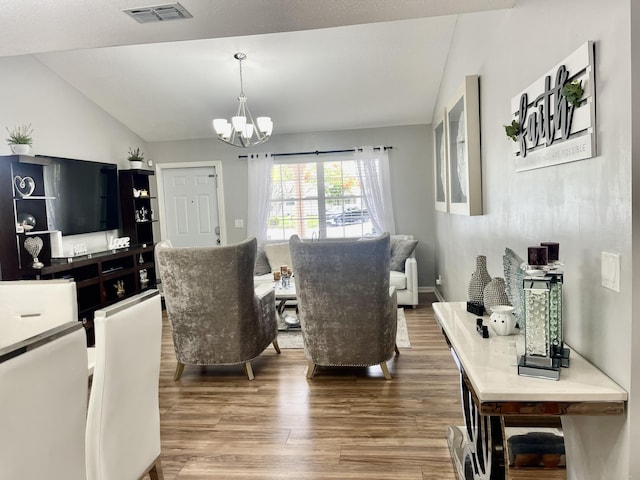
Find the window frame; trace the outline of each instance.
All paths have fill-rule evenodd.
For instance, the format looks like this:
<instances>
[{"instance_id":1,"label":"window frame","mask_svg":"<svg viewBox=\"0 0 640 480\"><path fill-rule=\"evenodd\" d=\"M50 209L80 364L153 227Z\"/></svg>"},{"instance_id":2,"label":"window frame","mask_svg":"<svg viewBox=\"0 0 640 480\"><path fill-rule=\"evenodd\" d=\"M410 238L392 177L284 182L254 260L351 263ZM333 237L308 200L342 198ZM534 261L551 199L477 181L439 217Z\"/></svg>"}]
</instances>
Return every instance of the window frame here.
<instances>
[{"instance_id":1,"label":"window frame","mask_svg":"<svg viewBox=\"0 0 640 480\"><path fill-rule=\"evenodd\" d=\"M355 165L356 162L350 154L341 154L328 157L317 157L312 159L308 159L301 155L286 157L274 158L274 168L283 165L315 164L315 168L317 184L317 195L314 197L299 197L292 199L283 198L278 200L273 200L273 186L269 203L292 201L296 202L315 201L317 205L318 213L318 226L317 231L319 239L347 239L358 238L365 235L363 230L358 236L346 235L345 228L350 224L343 224L342 236L334 237L336 236L328 237L327 232L328 221L327 216L327 209L328 201L336 200L342 203L342 212L345 213L345 200L356 200L355 203L360 204L360 208L366 207L366 200L364 194L361 189L360 195L344 195L344 191L340 197L326 197L326 191L325 164L338 162L340 163L349 162ZM275 241L284 240L286 236L283 223L283 233L282 237L274 238L270 238L269 241ZM268 224L273 217L269 216L266 220ZM359 224L363 226L371 220ZM309 239L314 237L302 237L302 238ZM360 181L356 173L355 177ZM269 224L266 229L270 229ZM341 168L341 172L345 171Z\"/></svg>"}]
</instances>

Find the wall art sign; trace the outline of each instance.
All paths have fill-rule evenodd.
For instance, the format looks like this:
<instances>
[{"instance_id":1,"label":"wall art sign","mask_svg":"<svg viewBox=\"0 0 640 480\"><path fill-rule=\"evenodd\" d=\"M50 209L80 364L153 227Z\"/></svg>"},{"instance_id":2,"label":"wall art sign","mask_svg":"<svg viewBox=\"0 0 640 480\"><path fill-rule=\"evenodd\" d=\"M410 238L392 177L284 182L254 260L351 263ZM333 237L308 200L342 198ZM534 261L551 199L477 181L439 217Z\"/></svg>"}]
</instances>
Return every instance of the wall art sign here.
<instances>
[{"instance_id":1,"label":"wall art sign","mask_svg":"<svg viewBox=\"0 0 640 480\"><path fill-rule=\"evenodd\" d=\"M594 41L589 41L511 100L511 111L514 119L520 126L513 147L515 157L516 171L523 171L591 158L596 155L596 119L594 55ZM577 96L571 97L571 87L579 88Z\"/></svg>"}]
</instances>

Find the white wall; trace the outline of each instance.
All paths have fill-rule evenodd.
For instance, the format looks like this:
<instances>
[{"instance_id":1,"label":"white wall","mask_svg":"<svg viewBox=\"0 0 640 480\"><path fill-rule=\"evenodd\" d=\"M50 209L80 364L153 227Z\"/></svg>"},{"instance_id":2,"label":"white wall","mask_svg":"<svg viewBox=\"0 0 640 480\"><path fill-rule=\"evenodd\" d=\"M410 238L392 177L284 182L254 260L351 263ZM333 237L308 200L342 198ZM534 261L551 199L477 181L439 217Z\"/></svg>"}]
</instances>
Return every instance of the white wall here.
<instances>
[{"instance_id":1,"label":"white wall","mask_svg":"<svg viewBox=\"0 0 640 480\"><path fill-rule=\"evenodd\" d=\"M112 163L119 163L119 168L128 168L126 161L127 151L130 146L146 146L143 140L121 123L105 112L31 56L0 57L0 127L6 135L4 128L24 124L32 124L34 131L33 154L39 154ZM12 155L11 150L4 142L0 142L0 155Z\"/></svg>"},{"instance_id":2,"label":"white wall","mask_svg":"<svg viewBox=\"0 0 640 480\"><path fill-rule=\"evenodd\" d=\"M38 154L119 164L119 168L128 168L126 157L129 146L146 146L142 139L52 72L31 56L0 57L0 129L3 134L7 134L5 127L12 128L17 125L31 124L34 129L32 154ZM71 242L86 244L89 251L106 250L107 234L97 233L67 237L62 240L65 245ZM10 147L4 142L0 142L0 155L12 155Z\"/></svg>"},{"instance_id":3,"label":"white wall","mask_svg":"<svg viewBox=\"0 0 640 480\"><path fill-rule=\"evenodd\" d=\"M436 212L437 247L436 273L443 276L442 294L449 301L466 300L468 283L478 254L487 255L489 272L493 276L503 276L502 257L505 247L510 247L526 259L526 247L544 241L559 241L561 259L565 264L565 300L566 338L569 344L629 391L638 372L632 370L632 332L631 139L631 104L629 0L600 1L596 0L519 0L512 10L461 16L458 21L436 109L442 109L465 74L480 74L483 194L485 216L465 217ZM588 40L596 40L597 128L599 156L591 159L522 173L515 173L510 142L502 126L511 122L510 103L512 98ZM569 417L563 424L572 439L567 446L570 451L569 479L623 479L640 474L635 459L634 470L630 468L630 435L637 437L638 426L631 421L638 411L637 402L630 402L627 416L607 418ZM621 293L602 288L600 282L600 257L602 251L618 253L622 258Z\"/></svg>"},{"instance_id":4,"label":"white wall","mask_svg":"<svg viewBox=\"0 0 640 480\"><path fill-rule=\"evenodd\" d=\"M390 152L391 186L397 233L412 234L420 241L415 251L419 267L419 286L434 286L434 257L435 241L432 185L433 181L431 129L429 125L408 126L302 134L274 135L268 143L251 149L241 149L229 146L215 139L175 142L156 142L149 145L150 158L159 163L208 161L217 160L222 161L226 212L227 242L234 243L246 238L246 228L234 228L234 219L244 219L246 225L247 211L247 161L237 157L254 151L287 152L345 149L363 145L386 145L394 147Z\"/></svg>"},{"instance_id":5,"label":"white wall","mask_svg":"<svg viewBox=\"0 0 640 480\"><path fill-rule=\"evenodd\" d=\"M633 195L632 208L638 205L638 199L640 195L640 88L634 88L632 92L632 182ZM630 26L631 30L631 85L640 85L640 2L631 2ZM640 277L640 216L635 210L632 215L633 241L633 279L632 292L638 292L638 284ZM636 418L640 411L640 398L632 396L629 403L630 418L633 425L630 434L630 445L636 446L640 444L640 427ZM632 306L633 315L630 336L632 346L640 345L640 322L639 318L640 306L640 295L633 295ZM637 366L631 370L630 391L634 394L640 386L640 356L640 348L632 348L631 366ZM630 472L640 472L640 456L632 454L630 458Z\"/></svg>"}]
</instances>

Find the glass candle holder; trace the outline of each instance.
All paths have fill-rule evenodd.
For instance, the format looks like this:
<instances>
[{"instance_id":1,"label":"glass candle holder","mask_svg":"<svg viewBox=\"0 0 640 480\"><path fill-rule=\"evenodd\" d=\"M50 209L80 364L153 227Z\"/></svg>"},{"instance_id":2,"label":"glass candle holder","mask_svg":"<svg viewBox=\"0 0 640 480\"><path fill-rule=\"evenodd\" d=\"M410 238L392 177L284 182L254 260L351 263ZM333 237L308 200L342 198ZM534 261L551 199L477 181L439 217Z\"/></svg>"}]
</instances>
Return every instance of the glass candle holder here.
<instances>
[{"instance_id":1,"label":"glass candle holder","mask_svg":"<svg viewBox=\"0 0 640 480\"><path fill-rule=\"evenodd\" d=\"M550 358L549 314L550 285L546 277L534 278L526 277L524 281L525 311L525 357L531 357Z\"/></svg>"},{"instance_id":2,"label":"glass candle holder","mask_svg":"<svg viewBox=\"0 0 640 480\"><path fill-rule=\"evenodd\" d=\"M550 341L552 346L561 347L563 343L562 308L563 309L563 273L549 273L550 280L549 303L549 331Z\"/></svg>"}]
</instances>

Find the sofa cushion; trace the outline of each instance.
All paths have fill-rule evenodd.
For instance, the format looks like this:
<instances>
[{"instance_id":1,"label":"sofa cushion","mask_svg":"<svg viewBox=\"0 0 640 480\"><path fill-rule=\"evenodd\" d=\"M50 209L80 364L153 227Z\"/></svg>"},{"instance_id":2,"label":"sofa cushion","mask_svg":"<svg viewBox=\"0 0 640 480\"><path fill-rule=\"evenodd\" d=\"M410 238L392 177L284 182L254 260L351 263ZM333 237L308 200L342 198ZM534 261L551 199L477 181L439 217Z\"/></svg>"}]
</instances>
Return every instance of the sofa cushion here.
<instances>
[{"instance_id":1,"label":"sofa cushion","mask_svg":"<svg viewBox=\"0 0 640 480\"><path fill-rule=\"evenodd\" d=\"M413 252L419 240L397 238L391 237L391 249L390 270L394 271L405 272L405 261Z\"/></svg>"},{"instance_id":2,"label":"sofa cushion","mask_svg":"<svg viewBox=\"0 0 640 480\"><path fill-rule=\"evenodd\" d=\"M396 290L403 290L407 288L407 279L405 274L401 272L392 270L390 273L390 286L396 287Z\"/></svg>"},{"instance_id":3,"label":"sofa cushion","mask_svg":"<svg viewBox=\"0 0 640 480\"><path fill-rule=\"evenodd\" d=\"M254 275L259 275L270 274L272 271L267 257L265 253L263 245L259 245L257 249L255 266L254 269Z\"/></svg>"},{"instance_id":4,"label":"sofa cushion","mask_svg":"<svg viewBox=\"0 0 640 480\"><path fill-rule=\"evenodd\" d=\"M279 271L281 265L286 265L290 268L292 268L292 262L288 243L277 243L273 244L264 244L264 250L270 266L271 271Z\"/></svg>"}]
</instances>

